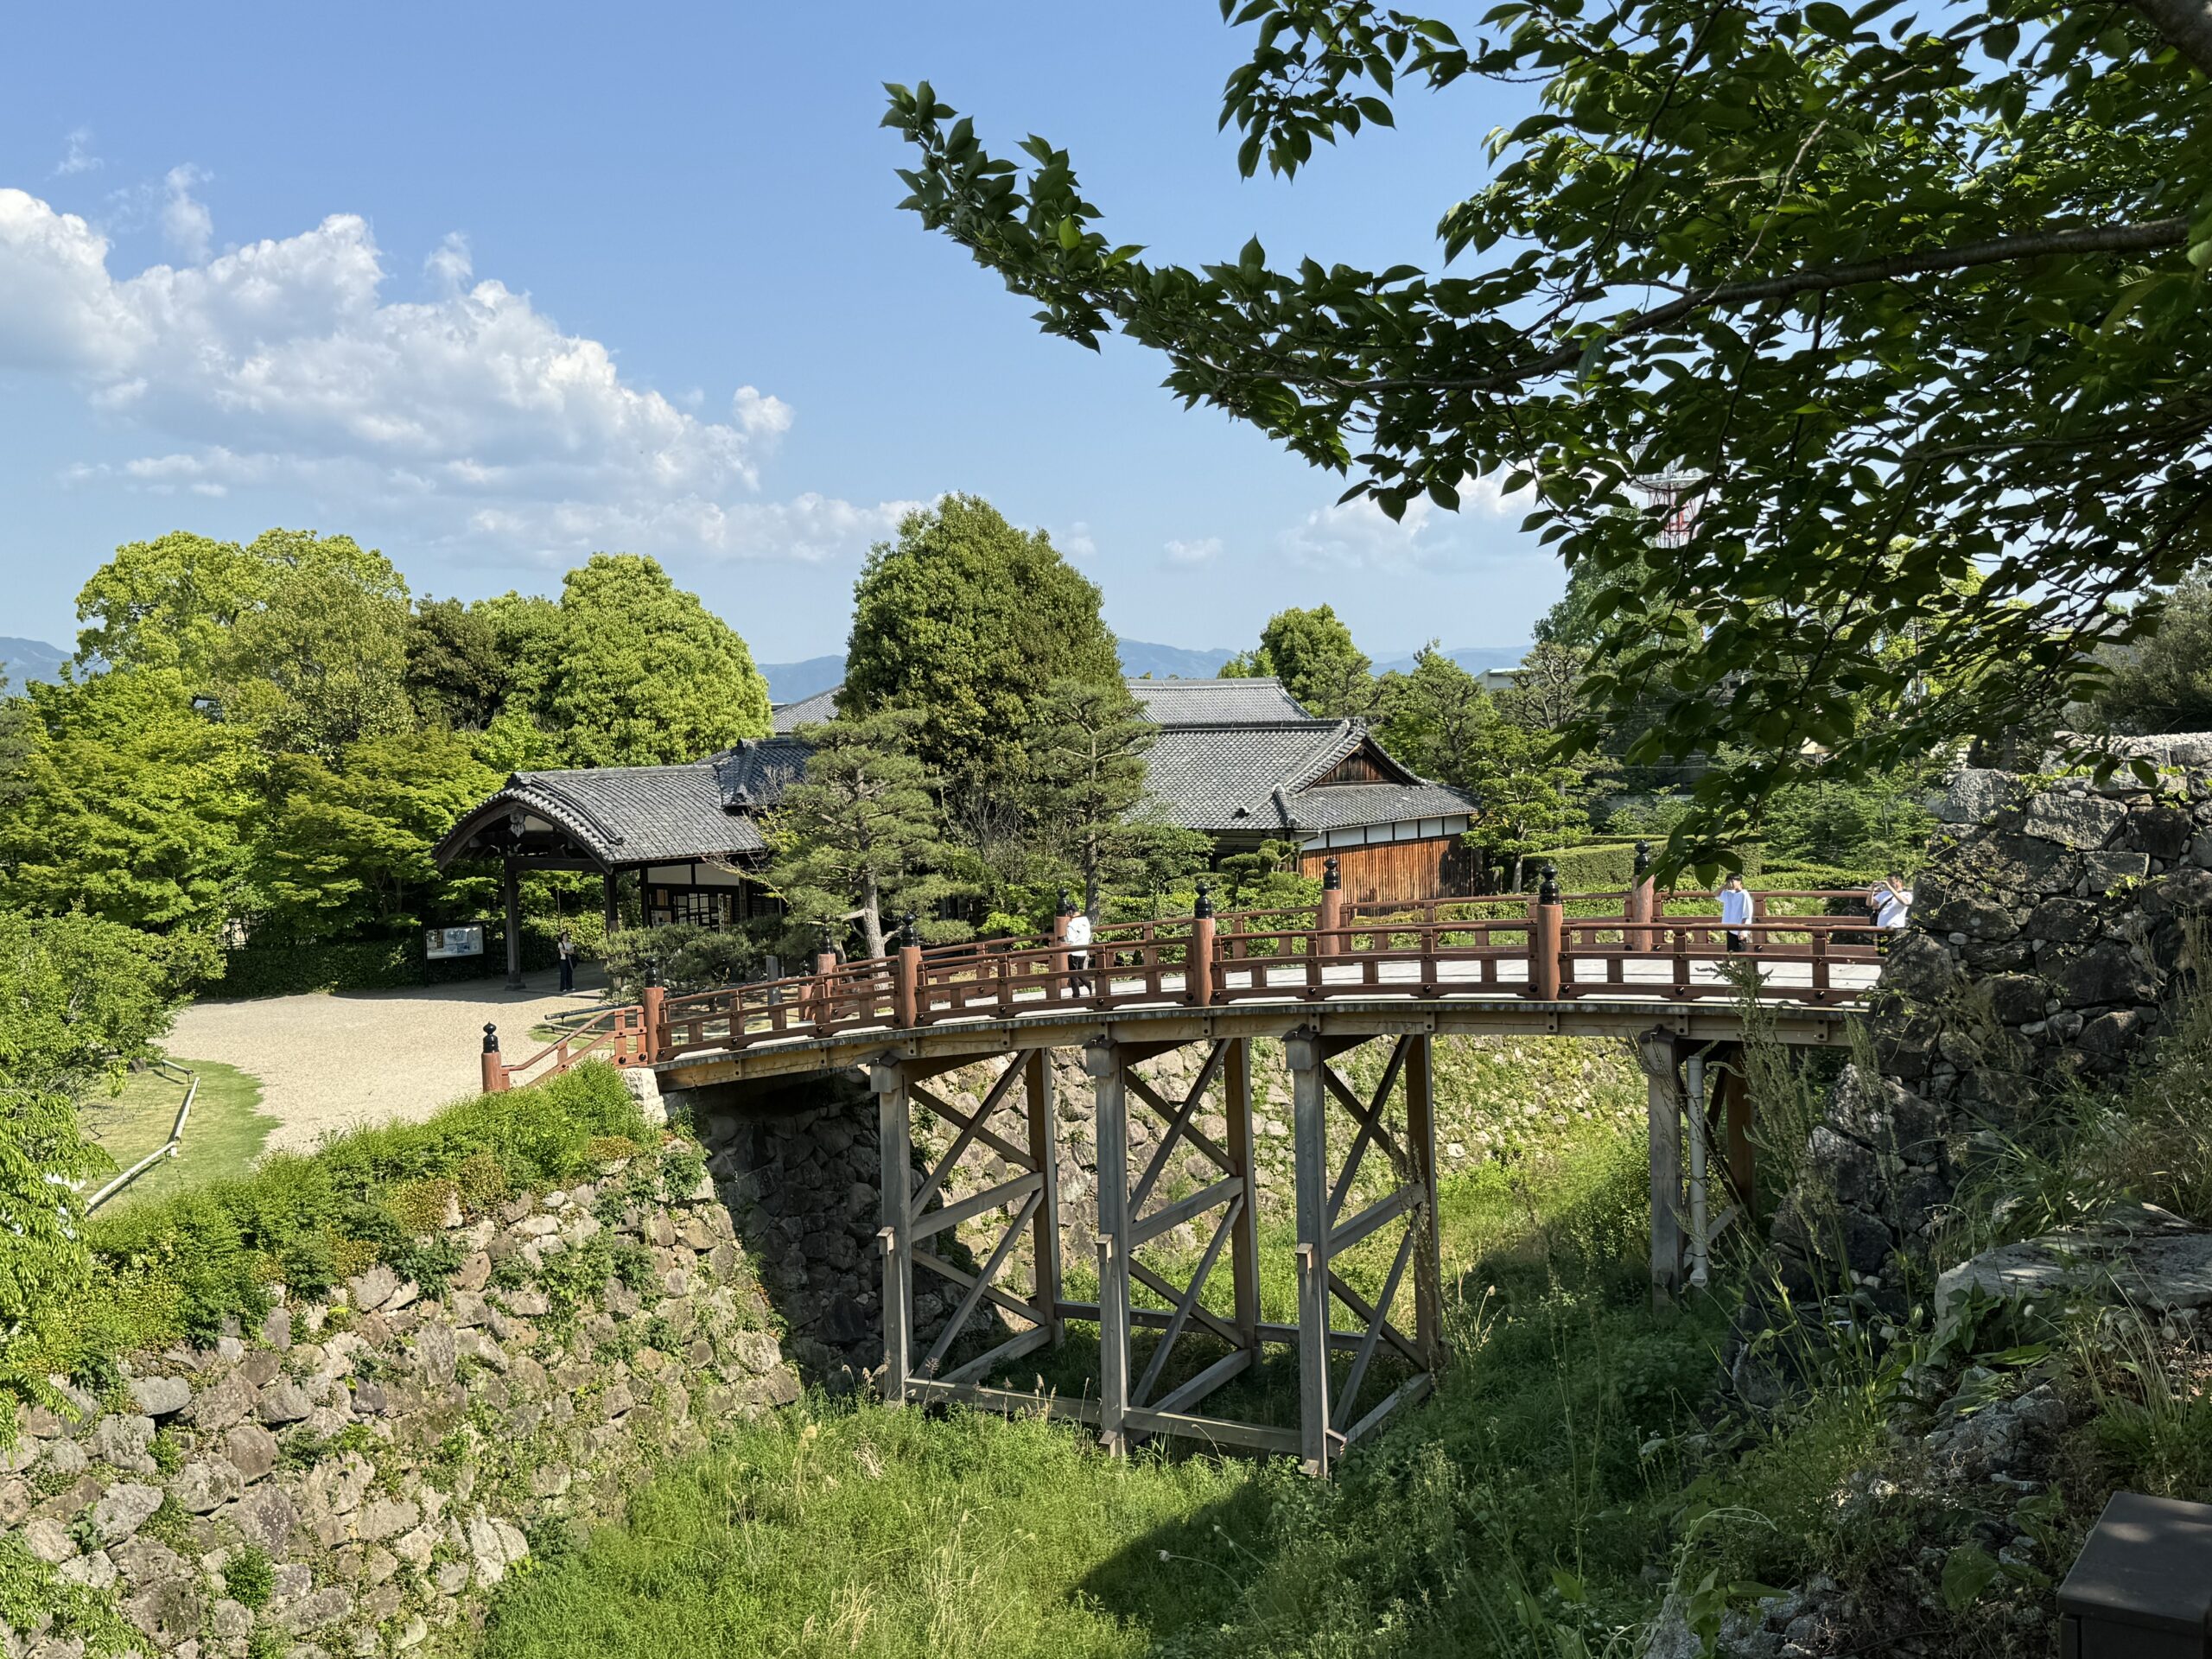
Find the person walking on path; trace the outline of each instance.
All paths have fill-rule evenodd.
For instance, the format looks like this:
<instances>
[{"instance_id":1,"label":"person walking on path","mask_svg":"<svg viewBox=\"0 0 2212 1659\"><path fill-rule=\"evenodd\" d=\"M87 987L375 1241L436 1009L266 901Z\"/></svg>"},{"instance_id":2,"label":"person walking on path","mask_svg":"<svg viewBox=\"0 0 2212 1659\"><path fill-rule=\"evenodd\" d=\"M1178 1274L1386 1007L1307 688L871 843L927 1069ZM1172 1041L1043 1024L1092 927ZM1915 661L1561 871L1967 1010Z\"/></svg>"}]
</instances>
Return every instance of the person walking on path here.
<instances>
[{"instance_id":1,"label":"person walking on path","mask_svg":"<svg viewBox=\"0 0 2212 1659\"><path fill-rule=\"evenodd\" d=\"M1731 873L1726 879L1719 896L1727 952L1742 953L1748 946L1746 930L1753 919L1753 901L1739 873Z\"/></svg>"},{"instance_id":2,"label":"person walking on path","mask_svg":"<svg viewBox=\"0 0 2212 1659\"><path fill-rule=\"evenodd\" d=\"M559 991L564 995L573 993L575 987L575 967L577 948L570 929L563 927L556 945L559 970Z\"/></svg>"},{"instance_id":3,"label":"person walking on path","mask_svg":"<svg viewBox=\"0 0 2212 1659\"><path fill-rule=\"evenodd\" d=\"M1878 949L1885 953L1901 935L1909 925L1910 908L1915 898L1911 890L1904 886L1903 874L1893 870L1872 890L1866 901L1879 931L1877 939Z\"/></svg>"}]
</instances>

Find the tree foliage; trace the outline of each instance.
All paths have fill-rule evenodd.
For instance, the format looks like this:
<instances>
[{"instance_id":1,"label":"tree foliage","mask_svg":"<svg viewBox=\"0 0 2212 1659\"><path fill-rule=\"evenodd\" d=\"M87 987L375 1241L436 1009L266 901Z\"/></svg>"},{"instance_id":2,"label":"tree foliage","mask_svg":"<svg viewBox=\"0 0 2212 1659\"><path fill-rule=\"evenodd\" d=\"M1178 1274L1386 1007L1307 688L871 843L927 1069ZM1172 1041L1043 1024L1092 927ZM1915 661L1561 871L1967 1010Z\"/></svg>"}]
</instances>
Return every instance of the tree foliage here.
<instances>
[{"instance_id":1,"label":"tree foliage","mask_svg":"<svg viewBox=\"0 0 2212 1659\"><path fill-rule=\"evenodd\" d=\"M2116 732L2137 734L2212 731L2212 566L2195 570L2163 601L2158 628L2134 644L2113 652L2108 676L2092 695L2091 706L2100 723Z\"/></svg>"},{"instance_id":2,"label":"tree foliage","mask_svg":"<svg viewBox=\"0 0 2212 1659\"><path fill-rule=\"evenodd\" d=\"M1660 705L1628 755L1641 764L1731 749L1670 855L1699 859L1816 752L1837 772L1876 772L2014 720L2078 676L2086 647L2144 631L2158 602L2118 611L2109 599L2181 576L2212 539L2212 312L2203 302L2212 251L2212 17L2201 0L2139 0L2108 7L2004 0L1937 10L1643 0L1593 10L1573 0L1506 0L1467 41L1446 23L1361 0L1224 0L1254 41L1224 93L1243 172L1295 173L1324 144L1387 124L1403 90L1535 81L1539 107L1490 141L1485 174L1455 185L1440 232L1457 274L1270 259L1255 238L1231 259L1198 268L1157 262L1105 233L1066 154L1033 137L1027 170L994 154L929 86L892 88L887 120L914 146L906 205L1039 306L1044 328L1090 346L1116 330L1165 355L1173 391L1250 422L1396 516L1420 494L1450 510L1475 477L1537 493L1530 523L1561 550L1598 615L1590 709L1567 735L1588 747L1611 708L1655 690ZM1663 544L1643 480L1677 479ZM1945 696L1911 695L1932 674Z\"/></svg>"},{"instance_id":3,"label":"tree foliage","mask_svg":"<svg viewBox=\"0 0 2212 1659\"><path fill-rule=\"evenodd\" d=\"M275 803L256 842L251 874L259 906L255 936L265 943L387 937L446 918L436 913L443 881L430 855L434 845L460 817L498 788L502 776L482 763L466 736L433 728L360 741L331 763L308 755L289 756L277 770Z\"/></svg>"},{"instance_id":4,"label":"tree foliage","mask_svg":"<svg viewBox=\"0 0 2212 1659\"><path fill-rule=\"evenodd\" d=\"M71 1181L92 1174L103 1161L79 1131L77 1103L102 1086L117 1086L128 1060L144 1055L167 1028L183 989L214 970L212 950L204 937L160 938L78 913L38 919L17 911L0 910L0 1235L7 1243L0 1251L0 1445L12 1440L14 1395L43 1394L44 1379L21 1362L40 1316L84 1283L88 1264L79 1232L80 1206Z\"/></svg>"},{"instance_id":5,"label":"tree foliage","mask_svg":"<svg viewBox=\"0 0 2212 1659\"><path fill-rule=\"evenodd\" d=\"M798 735L813 746L803 780L790 785L766 823L766 836L776 855L766 880L784 899L795 922L822 927L835 939L855 925L867 957L885 955L885 917L911 909L925 914L953 890L944 869L950 857L934 778L912 747L924 719L912 710L887 709L800 728Z\"/></svg>"},{"instance_id":6,"label":"tree foliage","mask_svg":"<svg viewBox=\"0 0 2212 1659\"><path fill-rule=\"evenodd\" d=\"M1220 677L1275 677L1311 714L1331 718L1366 715L1373 705L1374 690L1370 659L1355 645L1349 628L1327 603L1313 608L1290 607L1269 618L1256 649L1233 658L1220 670Z\"/></svg>"},{"instance_id":7,"label":"tree foliage","mask_svg":"<svg viewBox=\"0 0 2212 1659\"><path fill-rule=\"evenodd\" d=\"M1418 652L1412 671L1383 676L1377 692L1376 735L1389 752L1423 776L1462 787L1484 766L1484 750L1498 717L1491 696L1474 675L1442 652L1434 640Z\"/></svg>"},{"instance_id":8,"label":"tree foliage","mask_svg":"<svg viewBox=\"0 0 2212 1659\"><path fill-rule=\"evenodd\" d=\"M1065 561L1042 531L1019 531L981 498L955 494L904 519L896 540L873 547L857 583L841 710L859 714L899 708L918 714L914 739L917 752L956 794L1014 779L1031 719L1052 683L1065 678L1103 684L1120 679L1117 644L1101 617L1099 588Z\"/></svg>"},{"instance_id":9,"label":"tree foliage","mask_svg":"<svg viewBox=\"0 0 2212 1659\"><path fill-rule=\"evenodd\" d=\"M1145 719L1141 706L1122 681L1060 680L1054 683L1036 713L1026 739L1033 821L1040 837L1081 889L1083 909L1096 921L1103 917L1109 891L1150 886L1160 868L1179 874L1203 866L1209 844L1204 836L1168 823L1147 801L1146 761L1158 729Z\"/></svg>"},{"instance_id":10,"label":"tree foliage","mask_svg":"<svg viewBox=\"0 0 2212 1659\"><path fill-rule=\"evenodd\" d=\"M253 734L266 753L334 757L353 742L407 731L415 721L405 689L409 607L405 585L387 561L340 537L322 543L308 536L299 544L300 557L278 568L268 582L262 603L237 619L215 663L215 689L225 720Z\"/></svg>"},{"instance_id":11,"label":"tree foliage","mask_svg":"<svg viewBox=\"0 0 2212 1659\"><path fill-rule=\"evenodd\" d=\"M194 709L177 670L143 670L98 674L74 683L36 683L30 690L31 741L19 773L14 810L0 816L0 904L48 915L79 910L97 918L155 930L213 929L235 912L243 882L241 830L252 805L253 754L236 734Z\"/></svg>"},{"instance_id":12,"label":"tree foliage","mask_svg":"<svg viewBox=\"0 0 2212 1659\"><path fill-rule=\"evenodd\" d=\"M656 560L632 555L597 554L565 577L556 624L544 639L540 721L561 734L569 763L582 766L683 764L771 728L766 687L743 639L691 594L677 589Z\"/></svg>"}]
</instances>

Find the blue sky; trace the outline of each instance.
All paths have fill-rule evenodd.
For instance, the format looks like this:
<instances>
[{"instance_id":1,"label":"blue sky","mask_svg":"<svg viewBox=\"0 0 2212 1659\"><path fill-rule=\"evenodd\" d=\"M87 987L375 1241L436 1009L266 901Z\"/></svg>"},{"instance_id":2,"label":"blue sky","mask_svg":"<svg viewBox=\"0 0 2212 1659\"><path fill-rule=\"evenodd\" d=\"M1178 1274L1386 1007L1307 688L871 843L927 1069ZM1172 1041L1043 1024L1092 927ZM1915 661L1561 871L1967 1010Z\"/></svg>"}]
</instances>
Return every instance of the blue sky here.
<instances>
[{"instance_id":1,"label":"blue sky","mask_svg":"<svg viewBox=\"0 0 2212 1659\"><path fill-rule=\"evenodd\" d=\"M0 128L0 634L70 640L75 589L116 543L181 527L243 539L275 523L349 531L391 554L419 594L556 591L562 569L596 547L653 552L774 661L841 650L859 557L907 503L973 490L1052 536L1105 590L1109 621L1127 636L1192 646L1245 645L1281 605L1334 602L1370 652L1517 642L1562 586L1557 565L1495 500L1393 528L1259 435L1162 392L1160 360L1122 345L1096 356L1039 334L1024 304L896 206L902 146L879 125L882 80L928 79L1004 154L1033 130L1070 149L1110 234L1185 260L1230 257L1255 232L1274 257L1433 264L1438 213L1479 181L1483 135L1518 112L1478 88L1409 99L1399 126L1323 157L1294 184L1238 179L1217 118L1220 83L1246 43L1207 0L1122 6L298 7L27 8L13 17Z\"/></svg>"}]
</instances>

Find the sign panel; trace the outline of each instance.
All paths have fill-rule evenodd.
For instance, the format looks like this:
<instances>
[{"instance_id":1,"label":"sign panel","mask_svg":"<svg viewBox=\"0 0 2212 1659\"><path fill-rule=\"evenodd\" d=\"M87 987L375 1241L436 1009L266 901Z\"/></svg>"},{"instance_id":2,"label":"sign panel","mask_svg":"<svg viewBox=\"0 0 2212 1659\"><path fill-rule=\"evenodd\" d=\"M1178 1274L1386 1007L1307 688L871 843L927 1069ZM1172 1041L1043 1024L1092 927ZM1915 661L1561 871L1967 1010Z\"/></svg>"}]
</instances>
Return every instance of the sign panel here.
<instances>
[{"instance_id":1,"label":"sign panel","mask_svg":"<svg viewBox=\"0 0 2212 1659\"><path fill-rule=\"evenodd\" d=\"M426 957L430 960L448 959L483 954L485 929L481 923L425 930Z\"/></svg>"}]
</instances>

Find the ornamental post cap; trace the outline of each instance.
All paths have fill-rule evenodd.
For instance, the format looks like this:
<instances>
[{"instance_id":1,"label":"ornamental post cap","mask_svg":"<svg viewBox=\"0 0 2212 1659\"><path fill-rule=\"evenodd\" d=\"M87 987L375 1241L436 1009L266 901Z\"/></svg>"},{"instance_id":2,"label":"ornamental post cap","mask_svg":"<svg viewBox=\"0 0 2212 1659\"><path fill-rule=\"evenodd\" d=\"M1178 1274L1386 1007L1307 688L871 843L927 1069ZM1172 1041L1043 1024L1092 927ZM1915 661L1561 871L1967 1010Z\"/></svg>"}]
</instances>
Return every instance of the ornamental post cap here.
<instances>
[{"instance_id":1,"label":"ornamental post cap","mask_svg":"<svg viewBox=\"0 0 2212 1659\"><path fill-rule=\"evenodd\" d=\"M917 931L917 913L910 908L904 914L901 924L901 944L911 947L918 944Z\"/></svg>"},{"instance_id":2,"label":"ornamental post cap","mask_svg":"<svg viewBox=\"0 0 2212 1659\"><path fill-rule=\"evenodd\" d=\"M659 988L661 984L661 972L659 963L655 960L648 959L644 966L645 983L647 988Z\"/></svg>"},{"instance_id":3,"label":"ornamental post cap","mask_svg":"<svg viewBox=\"0 0 2212 1659\"><path fill-rule=\"evenodd\" d=\"M1193 918L1211 918L1215 912L1210 892L1210 883L1202 876L1196 883L1196 895L1193 908Z\"/></svg>"},{"instance_id":4,"label":"ornamental post cap","mask_svg":"<svg viewBox=\"0 0 2212 1659\"><path fill-rule=\"evenodd\" d=\"M1639 840L1635 842L1634 872L1640 876L1647 873L1651 864L1650 843L1646 840Z\"/></svg>"},{"instance_id":5,"label":"ornamental post cap","mask_svg":"<svg viewBox=\"0 0 2212 1659\"><path fill-rule=\"evenodd\" d=\"M495 1023L486 1022L483 1027L484 1035L482 1046L483 1052L486 1053L496 1053L499 1052L499 1044Z\"/></svg>"},{"instance_id":6,"label":"ornamental post cap","mask_svg":"<svg viewBox=\"0 0 2212 1659\"><path fill-rule=\"evenodd\" d=\"M1324 860L1323 890L1338 890L1341 887L1340 866L1338 858L1332 855Z\"/></svg>"},{"instance_id":7,"label":"ornamental post cap","mask_svg":"<svg viewBox=\"0 0 2212 1659\"><path fill-rule=\"evenodd\" d=\"M1538 897L1541 904L1555 904L1560 902L1555 864L1548 863L1543 867Z\"/></svg>"}]
</instances>

